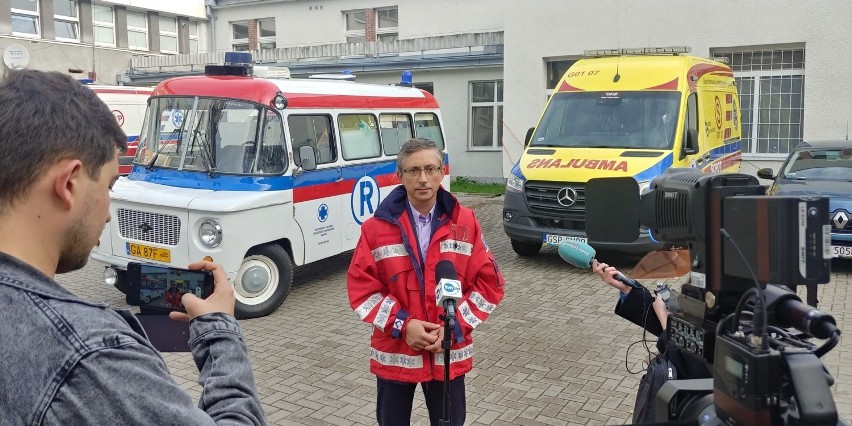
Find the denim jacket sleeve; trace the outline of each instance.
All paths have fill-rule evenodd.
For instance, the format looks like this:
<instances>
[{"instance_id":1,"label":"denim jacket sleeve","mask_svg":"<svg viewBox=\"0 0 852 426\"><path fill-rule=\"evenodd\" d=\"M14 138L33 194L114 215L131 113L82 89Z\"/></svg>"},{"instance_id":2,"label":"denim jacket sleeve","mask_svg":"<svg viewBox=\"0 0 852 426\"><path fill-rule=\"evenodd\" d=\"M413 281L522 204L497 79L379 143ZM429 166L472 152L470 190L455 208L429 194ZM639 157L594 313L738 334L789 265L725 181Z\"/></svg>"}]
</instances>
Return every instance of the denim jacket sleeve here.
<instances>
[{"instance_id":1,"label":"denim jacket sleeve","mask_svg":"<svg viewBox=\"0 0 852 426\"><path fill-rule=\"evenodd\" d=\"M190 397L172 378L160 354L147 345L124 340L122 345L104 347L89 353L68 367L67 372L40 424L169 424L192 425L265 425L265 416L257 394L253 374L239 325L232 316L224 314L208 314L193 319L190 325L190 344L193 357L200 371L199 380L202 390L198 407L194 406Z\"/></svg>"}]
</instances>

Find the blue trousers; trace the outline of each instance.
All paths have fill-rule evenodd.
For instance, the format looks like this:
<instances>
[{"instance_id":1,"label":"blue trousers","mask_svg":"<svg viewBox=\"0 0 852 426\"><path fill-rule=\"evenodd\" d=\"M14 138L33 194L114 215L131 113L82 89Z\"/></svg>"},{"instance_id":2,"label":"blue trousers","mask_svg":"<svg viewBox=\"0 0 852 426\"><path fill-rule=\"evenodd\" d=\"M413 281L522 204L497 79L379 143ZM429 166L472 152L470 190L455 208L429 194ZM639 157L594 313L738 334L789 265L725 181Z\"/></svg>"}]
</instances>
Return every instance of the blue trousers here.
<instances>
[{"instance_id":1,"label":"blue trousers","mask_svg":"<svg viewBox=\"0 0 852 426\"><path fill-rule=\"evenodd\" d=\"M376 414L379 426L409 426L411 422L411 416L414 394L417 383L411 383L388 380L377 377L377 405ZM431 426L438 426L443 416L444 386L444 381L431 380L433 381L420 383L429 415ZM466 418L466 407L464 381L464 374L450 381L450 414L451 426L463 426Z\"/></svg>"}]
</instances>

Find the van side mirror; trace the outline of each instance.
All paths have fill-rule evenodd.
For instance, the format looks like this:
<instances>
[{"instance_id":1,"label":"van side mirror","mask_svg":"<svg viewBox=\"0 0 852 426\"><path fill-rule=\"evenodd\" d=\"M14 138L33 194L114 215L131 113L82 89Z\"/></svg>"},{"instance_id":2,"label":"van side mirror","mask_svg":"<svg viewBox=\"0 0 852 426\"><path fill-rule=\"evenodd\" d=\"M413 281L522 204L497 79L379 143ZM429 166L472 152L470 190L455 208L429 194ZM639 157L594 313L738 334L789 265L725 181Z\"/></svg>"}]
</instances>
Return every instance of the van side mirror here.
<instances>
[{"instance_id":1,"label":"van side mirror","mask_svg":"<svg viewBox=\"0 0 852 426\"><path fill-rule=\"evenodd\" d=\"M688 129L686 135L686 140L682 150L681 159L687 155L691 155L695 154L699 152L698 147L698 131L695 129Z\"/></svg>"},{"instance_id":2,"label":"van side mirror","mask_svg":"<svg viewBox=\"0 0 852 426\"><path fill-rule=\"evenodd\" d=\"M313 147L309 145L305 145L300 147L298 153L300 158L300 164L299 164L304 171L311 171L316 169L316 154Z\"/></svg>"},{"instance_id":3,"label":"van side mirror","mask_svg":"<svg viewBox=\"0 0 852 426\"><path fill-rule=\"evenodd\" d=\"M758 170L757 171L757 177L762 178L760 179L774 180L776 177L772 168L762 168Z\"/></svg>"},{"instance_id":4,"label":"van side mirror","mask_svg":"<svg viewBox=\"0 0 852 426\"><path fill-rule=\"evenodd\" d=\"M525 137L525 146L529 146L532 137L534 132L534 127L532 127L528 129L528 130Z\"/></svg>"}]
</instances>

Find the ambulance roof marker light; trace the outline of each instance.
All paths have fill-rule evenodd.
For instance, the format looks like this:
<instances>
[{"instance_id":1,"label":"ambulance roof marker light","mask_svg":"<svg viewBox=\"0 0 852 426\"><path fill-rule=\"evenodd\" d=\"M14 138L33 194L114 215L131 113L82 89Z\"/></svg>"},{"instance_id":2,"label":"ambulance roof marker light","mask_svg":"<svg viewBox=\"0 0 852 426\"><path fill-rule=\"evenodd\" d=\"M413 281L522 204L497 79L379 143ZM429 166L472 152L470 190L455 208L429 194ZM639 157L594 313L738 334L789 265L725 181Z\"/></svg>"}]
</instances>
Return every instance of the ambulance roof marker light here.
<instances>
[{"instance_id":1,"label":"ambulance roof marker light","mask_svg":"<svg viewBox=\"0 0 852 426\"><path fill-rule=\"evenodd\" d=\"M413 78L412 74L410 70L406 70L402 72L400 86L407 87L412 87L413 85Z\"/></svg>"},{"instance_id":2,"label":"ambulance roof marker light","mask_svg":"<svg viewBox=\"0 0 852 426\"><path fill-rule=\"evenodd\" d=\"M589 57L622 56L620 55L672 55L687 54L691 52L691 48L688 46L672 46L668 47L652 47L630 48L608 49L584 50L584 56Z\"/></svg>"},{"instance_id":3,"label":"ambulance roof marker light","mask_svg":"<svg viewBox=\"0 0 852 426\"><path fill-rule=\"evenodd\" d=\"M250 52L225 52L223 65L205 65L205 75L218 76L252 76L252 56Z\"/></svg>"}]
</instances>

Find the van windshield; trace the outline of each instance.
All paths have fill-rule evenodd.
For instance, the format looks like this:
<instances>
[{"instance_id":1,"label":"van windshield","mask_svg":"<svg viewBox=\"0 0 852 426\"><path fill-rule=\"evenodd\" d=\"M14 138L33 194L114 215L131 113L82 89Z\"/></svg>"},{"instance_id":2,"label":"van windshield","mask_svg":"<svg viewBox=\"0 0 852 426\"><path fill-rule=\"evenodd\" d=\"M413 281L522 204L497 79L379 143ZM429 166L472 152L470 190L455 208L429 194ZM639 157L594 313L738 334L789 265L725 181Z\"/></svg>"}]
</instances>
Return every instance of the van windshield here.
<instances>
[{"instance_id":1,"label":"van windshield","mask_svg":"<svg viewBox=\"0 0 852 426\"><path fill-rule=\"evenodd\" d=\"M206 172L211 175L220 174L279 174L284 172L287 164L281 116L273 110L257 104L238 100L192 97L157 97L151 99L146 115L134 164L141 165L151 168L166 168Z\"/></svg>"},{"instance_id":2,"label":"van windshield","mask_svg":"<svg viewBox=\"0 0 852 426\"><path fill-rule=\"evenodd\" d=\"M671 149L673 145L681 96L680 92L642 91L640 92L562 92L554 94L531 141L530 146L537 147L563 147Z\"/></svg>"}]
</instances>

